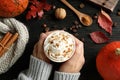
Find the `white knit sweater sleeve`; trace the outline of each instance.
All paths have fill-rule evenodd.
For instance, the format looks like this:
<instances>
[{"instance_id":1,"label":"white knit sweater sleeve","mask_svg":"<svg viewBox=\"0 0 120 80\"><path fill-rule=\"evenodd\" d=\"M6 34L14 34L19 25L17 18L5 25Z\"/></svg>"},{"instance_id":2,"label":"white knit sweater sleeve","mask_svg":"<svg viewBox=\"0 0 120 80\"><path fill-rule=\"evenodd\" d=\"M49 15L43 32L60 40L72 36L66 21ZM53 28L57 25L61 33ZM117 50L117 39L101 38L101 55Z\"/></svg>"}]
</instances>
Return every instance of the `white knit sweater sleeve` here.
<instances>
[{"instance_id":1,"label":"white knit sweater sleeve","mask_svg":"<svg viewBox=\"0 0 120 80\"><path fill-rule=\"evenodd\" d=\"M54 76L54 80L78 80L79 79L80 73L68 73L55 71Z\"/></svg>"},{"instance_id":2,"label":"white knit sweater sleeve","mask_svg":"<svg viewBox=\"0 0 120 80\"><path fill-rule=\"evenodd\" d=\"M19 75L17 80L48 80L49 77L51 73L52 69L52 65L47 63L32 56L31 56L29 68L26 72L21 72Z\"/></svg>"},{"instance_id":3,"label":"white knit sweater sleeve","mask_svg":"<svg viewBox=\"0 0 120 80\"><path fill-rule=\"evenodd\" d=\"M52 69L52 65L47 63L32 56L31 55L30 62L29 69L26 71L20 73L17 80L48 80L50 76ZM78 79L80 75L80 73L67 73L63 72L55 71L54 75L54 79L52 80L78 80Z\"/></svg>"}]
</instances>

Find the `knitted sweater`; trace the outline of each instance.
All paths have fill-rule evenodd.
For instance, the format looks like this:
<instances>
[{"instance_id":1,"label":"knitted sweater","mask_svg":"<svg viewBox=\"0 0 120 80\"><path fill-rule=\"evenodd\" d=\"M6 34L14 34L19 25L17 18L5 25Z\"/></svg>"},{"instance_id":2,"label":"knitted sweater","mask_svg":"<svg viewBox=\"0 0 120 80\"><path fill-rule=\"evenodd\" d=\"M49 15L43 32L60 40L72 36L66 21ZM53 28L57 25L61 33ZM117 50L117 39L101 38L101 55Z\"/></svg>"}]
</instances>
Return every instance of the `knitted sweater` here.
<instances>
[{"instance_id":1,"label":"knitted sweater","mask_svg":"<svg viewBox=\"0 0 120 80\"><path fill-rule=\"evenodd\" d=\"M21 72L19 75L17 80L48 80L50 76L52 69L52 65L47 63L32 56L31 55L29 69L25 72ZM54 75L54 79L52 80L78 80L78 79L80 75L80 73L67 73L63 72L55 71Z\"/></svg>"}]
</instances>

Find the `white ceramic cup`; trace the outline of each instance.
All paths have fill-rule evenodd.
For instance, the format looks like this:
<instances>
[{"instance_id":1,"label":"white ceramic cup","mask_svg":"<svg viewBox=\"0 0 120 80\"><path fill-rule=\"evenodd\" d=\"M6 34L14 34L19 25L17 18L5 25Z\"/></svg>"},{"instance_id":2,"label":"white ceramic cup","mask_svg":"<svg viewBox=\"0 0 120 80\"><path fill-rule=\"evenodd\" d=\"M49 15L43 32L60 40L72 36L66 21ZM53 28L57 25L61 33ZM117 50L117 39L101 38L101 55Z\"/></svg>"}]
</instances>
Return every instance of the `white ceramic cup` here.
<instances>
[{"instance_id":1,"label":"white ceramic cup","mask_svg":"<svg viewBox=\"0 0 120 80\"><path fill-rule=\"evenodd\" d=\"M53 31L52 33L48 35L44 42L44 50L45 54L51 61L56 62L62 62L66 61L72 57L75 51L75 41L73 37L70 33L63 31Z\"/></svg>"}]
</instances>

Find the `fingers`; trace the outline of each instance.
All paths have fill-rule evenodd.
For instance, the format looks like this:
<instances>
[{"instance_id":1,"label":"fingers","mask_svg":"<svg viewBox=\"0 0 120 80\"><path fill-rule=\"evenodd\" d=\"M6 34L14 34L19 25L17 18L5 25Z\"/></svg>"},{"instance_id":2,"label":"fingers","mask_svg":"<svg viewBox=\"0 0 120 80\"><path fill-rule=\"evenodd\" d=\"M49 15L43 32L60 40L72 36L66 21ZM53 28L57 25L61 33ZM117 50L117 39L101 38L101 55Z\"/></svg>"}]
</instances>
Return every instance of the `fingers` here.
<instances>
[{"instance_id":1,"label":"fingers","mask_svg":"<svg viewBox=\"0 0 120 80\"><path fill-rule=\"evenodd\" d=\"M83 42L79 40L76 38L75 37L76 45L75 57L79 57L77 59L79 58L81 62L80 66L83 66L85 62L84 53L84 47Z\"/></svg>"},{"instance_id":2,"label":"fingers","mask_svg":"<svg viewBox=\"0 0 120 80\"><path fill-rule=\"evenodd\" d=\"M84 58L84 49L83 42L78 39L77 38L73 36L75 40L76 45L75 52L71 59L69 60L74 60L82 58Z\"/></svg>"},{"instance_id":3,"label":"fingers","mask_svg":"<svg viewBox=\"0 0 120 80\"><path fill-rule=\"evenodd\" d=\"M44 33L48 36L50 34L55 31L64 31L62 30L55 30L51 31Z\"/></svg>"},{"instance_id":4,"label":"fingers","mask_svg":"<svg viewBox=\"0 0 120 80\"><path fill-rule=\"evenodd\" d=\"M76 47L76 51L82 54L84 54L84 46L83 42L78 39L75 37L74 36Z\"/></svg>"},{"instance_id":5,"label":"fingers","mask_svg":"<svg viewBox=\"0 0 120 80\"><path fill-rule=\"evenodd\" d=\"M85 62L84 54L84 50L83 43L78 41L78 44L77 44L75 52L73 56L74 60L76 59L80 61L81 62L80 66L82 66Z\"/></svg>"},{"instance_id":6,"label":"fingers","mask_svg":"<svg viewBox=\"0 0 120 80\"><path fill-rule=\"evenodd\" d=\"M71 34L75 41L76 46L78 46L78 44L83 45L83 42L81 41L77 38Z\"/></svg>"},{"instance_id":7,"label":"fingers","mask_svg":"<svg viewBox=\"0 0 120 80\"><path fill-rule=\"evenodd\" d=\"M83 57L84 52L83 47L81 44L78 44L76 47L76 49L73 57L78 57L79 59L82 55Z\"/></svg>"},{"instance_id":8,"label":"fingers","mask_svg":"<svg viewBox=\"0 0 120 80\"><path fill-rule=\"evenodd\" d=\"M39 41L39 45L42 46L43 46L44 40L46 39L47 35L45 33L41 33Z\"/></svg>"},{"instance_id":9,"label":"fingers","mask_svg":"<svg viewBox=\"0 0 120 80\"><path fill-rule=\"evenodd\" d=\"M37 43L34 45L33 56L37 56L38 48L38 44Z\"/></svg>"},{"instance_id":10,"label":"fingers","mask_svg":"<svg viewBox=\"0 0 120 80\"><path fill-rule=\"evenodd\" d=\"M76 47L76 53L81 53L82 55L83 51L83 45L82 44L78 44Z\"/></svg>"},{"instance_id":11,"label":"fingers","mask_svg":"<svg viewBox=\"0 0 120 80\"><path fill-rule=\"evenodd\" d=\"M49 32L44 33L47 35L47 36L53 32L51 31Z\"/></svg>"},{"instance_id":12,"label":"fingers","mask_svg":"<svg viewBox=\"0 0 120 80\"><path fill-rule=\"evenodd\" d=\"M83 43L76 39L77 40L76 45L77 43L76 48L74 54L71 58L71 59L68 60L70 61L74 61L84 58L84 54Z\"/></svg>"},{"instance_id":13,"label":"fingers","mask_svg":"<svg viewBox=\"0 0 120 80\"><path fill-rule=\"evenodd\" d=\"M75 37L74 37L76 44L76 46L81 45L83 45L83 42L78 39Z\"/></svg>"}]
</instances>

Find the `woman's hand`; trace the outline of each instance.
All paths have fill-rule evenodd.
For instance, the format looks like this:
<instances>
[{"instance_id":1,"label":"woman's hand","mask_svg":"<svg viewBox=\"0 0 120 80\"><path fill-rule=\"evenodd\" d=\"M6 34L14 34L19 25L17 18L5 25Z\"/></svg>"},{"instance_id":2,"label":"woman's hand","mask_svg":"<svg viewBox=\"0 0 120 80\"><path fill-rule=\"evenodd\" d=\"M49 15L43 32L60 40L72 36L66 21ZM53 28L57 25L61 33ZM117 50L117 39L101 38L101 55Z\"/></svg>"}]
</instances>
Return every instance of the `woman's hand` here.
<instances>
[{"instance_id":1,"label":"woman's hand","mask_svg":"<svg viewBox=\"0 0 120 80\"><path fill-rule=\"evenodd\" d=\"M74 54L72 58L71 58L67 61L62 64L59 69L60 72L65 72L72 73L76 73L80 71L83 66L85 61L84 56L84 49L83 42L82 42L76 38L74 36L76 44L76 49Z\"/></svg>"},{"instance_id":2,"label":"woman's hand","mask_svg":"<svg viewBox=\"0 0 120 80\"><path fill-rule=\"evenodd\" d=\"M47 33L48 34L42 33L40 36L40 37L39 41L35 44L33 52L33 56L37 58L46 62L50 63L50 61L45 55L43 47L44 43L44 41L49 34Z\"/></svg>"},{"instance_id":3,"label":"woman's hand","mask_svg":"<svg viewBox=\"0 0 120 80\"><path fill-rule=\"evenodd\" d=\"M84 56L84 51L83 42L82 42L76 38L74 36L76 44L76 49L74 54L72 58L65 62L60 66L59 71L64 72L72 72L70 73L74 72L72 73L76 72L79 72L81 69L85 61ZM46 32L48 33L42 33L40 36L40 37L39 41L35 44L33 52L33 56L37 57L37 58L49 63L50 63L50 61L45 55L43 47L44 41L46 38L51 32Z\"/></svg>"}]
</instances>

